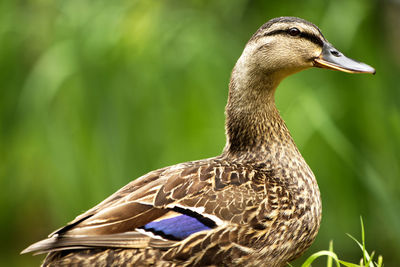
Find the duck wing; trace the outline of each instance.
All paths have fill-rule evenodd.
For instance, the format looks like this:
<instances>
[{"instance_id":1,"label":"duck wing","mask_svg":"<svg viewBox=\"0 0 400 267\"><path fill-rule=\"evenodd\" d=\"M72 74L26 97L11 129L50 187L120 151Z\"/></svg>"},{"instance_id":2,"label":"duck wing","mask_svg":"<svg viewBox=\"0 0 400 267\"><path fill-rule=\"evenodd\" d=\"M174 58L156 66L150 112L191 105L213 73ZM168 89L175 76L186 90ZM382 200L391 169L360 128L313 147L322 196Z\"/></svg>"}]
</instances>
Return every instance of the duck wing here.
<instances>
[{"instance_id":1,"label":"duck wing","mask_svg":"<svg viewBox=\"0 0 400 267\"><path fill-rule=\"evenodd\" d=\"M234 165L215 158L200 161L184 163L161 169L151 172L133 181L93 208L84 213L65 226L52 233L49 238L38 242L25 249L22 253L34 252L38 254L67 249L105 247L136 248L155 247L168 249L190 236L203 231L209 231L216 227L232 223L243 223L248 220L246 213L250 211L249 206L253 205L255 210L259 207L259 203L265 198L265 182L269 171L260 171L260 168L252 168L238 164Z\"/></svg>"}]
</instances>

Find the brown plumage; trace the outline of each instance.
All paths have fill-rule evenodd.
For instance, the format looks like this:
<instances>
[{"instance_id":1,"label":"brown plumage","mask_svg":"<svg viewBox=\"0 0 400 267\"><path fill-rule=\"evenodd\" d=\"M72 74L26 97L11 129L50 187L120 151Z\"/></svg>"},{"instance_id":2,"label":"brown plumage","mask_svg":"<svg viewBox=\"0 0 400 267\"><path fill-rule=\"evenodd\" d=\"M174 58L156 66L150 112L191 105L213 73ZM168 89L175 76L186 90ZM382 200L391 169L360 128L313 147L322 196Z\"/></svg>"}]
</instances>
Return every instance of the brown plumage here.
<instances>
[{"instance_id":1,"label":"brown plumage","mask_svg":"<svg viewBox=\"0 0 400 267\"><path fill-rule=\"evenodd\" d=\"M314 66L350 72L375 72L370 66L348 59L328 43L316 26L302 19L290 17L281 17L267 22L255 33L247 44L232 73L226 115L226 127L227 143L221 155L213 158L180 164L153 171L133 181L90 210L81 215L64 227L51 234L49 238L34 244L22 252L49 253L44 262L44 266L60 266L64 265L83 266L89 265L106 266L135 265L133 266L281 266L298 257L311 245L319 229L321 214L321 204L318 186L312 172L302 157L276 107L274 101L275 89L283 78L298 71Z\"/></svg>"}]
</instances>

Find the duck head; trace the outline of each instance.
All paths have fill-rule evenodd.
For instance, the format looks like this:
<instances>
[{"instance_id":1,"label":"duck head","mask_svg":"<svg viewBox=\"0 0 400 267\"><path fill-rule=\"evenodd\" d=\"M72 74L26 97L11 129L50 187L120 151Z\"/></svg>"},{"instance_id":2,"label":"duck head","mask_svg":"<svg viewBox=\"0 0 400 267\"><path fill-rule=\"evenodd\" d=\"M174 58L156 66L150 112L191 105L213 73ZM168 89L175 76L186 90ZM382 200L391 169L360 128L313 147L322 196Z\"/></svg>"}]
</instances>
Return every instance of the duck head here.
<instances>
[{"instance_id":1,"label":"duck head","mask_svg":"<svg viewBox=\"0 0 400 267\"><path fill-rule=\"evenodd\" d=\"M228 101L226 108L226 124L227 144L225 149L226 153L241 151L251 151L256 147L262 147L276 139L277 135L280 139L291 140L287 130L282 130L284 123L281 119L275 104L274 93L281 80L287 76L308 68L315 67L323 68L351 73L375 73L374 68L345 56L330 44L325 38L317 26L303 19L292 17L281 17L273 19L262 25L250 39L246 45L232 72ZM281 125L281 127L274 127L270 125Z\"/></svg>"},{"instance_id":2,"label":"duck head","mask_svg":"<svg viewBox=\"0 0 400 267\"><path fill-rule=\"evenodd\" d=\"M317 26L305 20L294 17L280 17L269 21L259 28L257 32L250 39L236 65L235 69L245 72L247 77L253 77L260 73L267 74L276 86L283 78L289 75L308 68L313 67L323 68L351 73L375 73L375 69L370 66L347 57L331 45L325 38ZM243 79L244 75L237 74Z\"/></svg>"}]
</instances>

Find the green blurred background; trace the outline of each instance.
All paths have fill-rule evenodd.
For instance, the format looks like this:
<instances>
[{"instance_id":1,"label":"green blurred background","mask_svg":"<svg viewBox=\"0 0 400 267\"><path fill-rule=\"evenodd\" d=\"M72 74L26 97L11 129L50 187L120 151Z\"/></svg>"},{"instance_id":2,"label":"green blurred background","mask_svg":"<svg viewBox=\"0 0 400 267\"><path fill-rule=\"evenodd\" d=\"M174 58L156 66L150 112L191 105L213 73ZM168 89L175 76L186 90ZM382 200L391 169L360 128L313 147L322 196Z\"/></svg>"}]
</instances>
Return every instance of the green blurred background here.
<instances>
[{"instance_id":1,"label":"green blurred background","mask_svg":"<svg viewBox=\"0 0 400 267\"><path fill-rule=\"evenodd\" d=\"M26 1L4 0L0 3L0 225L1 229L0 258L3 266L36 266L44 257L18 254L27 245L43 238L133 179L151 170L176 163L214 156L220 153L224 145L224 107L226 102L230 72L247 41L259 26L271 18L284 15L298 16L316 23L330 42L347 55L377 68L377 75L354 75L319 69L308 70L284 80L277 92L277 104L296 142L318 179L323 202L323 215L321 229L316 241L306 255L328 247L329 240L333 239L335 250L342 259L358 262L361 255L357 246L345 233L360 237L359 215L363 216L366 229L367 248L383 255L386 266L396 266L400 258L400 1L351 0L261 1L240 0L204 1L200 0L170 1L132 0L128 1L36 0ZM324 266L324 259L314 266Z\"/></svg>"}]
</instances>

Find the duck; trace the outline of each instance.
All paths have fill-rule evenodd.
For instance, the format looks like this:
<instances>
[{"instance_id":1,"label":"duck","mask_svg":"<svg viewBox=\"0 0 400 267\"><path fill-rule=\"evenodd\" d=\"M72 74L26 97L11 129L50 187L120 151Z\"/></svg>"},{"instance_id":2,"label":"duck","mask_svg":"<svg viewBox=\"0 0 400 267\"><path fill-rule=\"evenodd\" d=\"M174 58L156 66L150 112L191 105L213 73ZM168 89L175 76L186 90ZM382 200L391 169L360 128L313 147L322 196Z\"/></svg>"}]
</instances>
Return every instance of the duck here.
<instances>
[{"instance_id":1,"label":"duck","mask_svg":"<svg viewBox=\"0 0 400 267\"><path fill-rule=\"evenodd\" d=\"M261 26L251 37L234 67L230 77L228 100L225 109L226 121L225 125L226 143L221 155L211 158L182 163L152 171L132 181L97 205L77 217L65 226L50 234L48 238L31 245L20 253L48 253L42 266L239 266L283 266L302 255L313 242L319 230L322 211L320 193L314 174L300 153L275 104L275 91L282 80L288 76L303 70L315 67L351 73L375 73L375 68L347 57L327 41L317 26L303 19L295 17L279 17L270 20Z\"/></svg>"}]
</instances>

